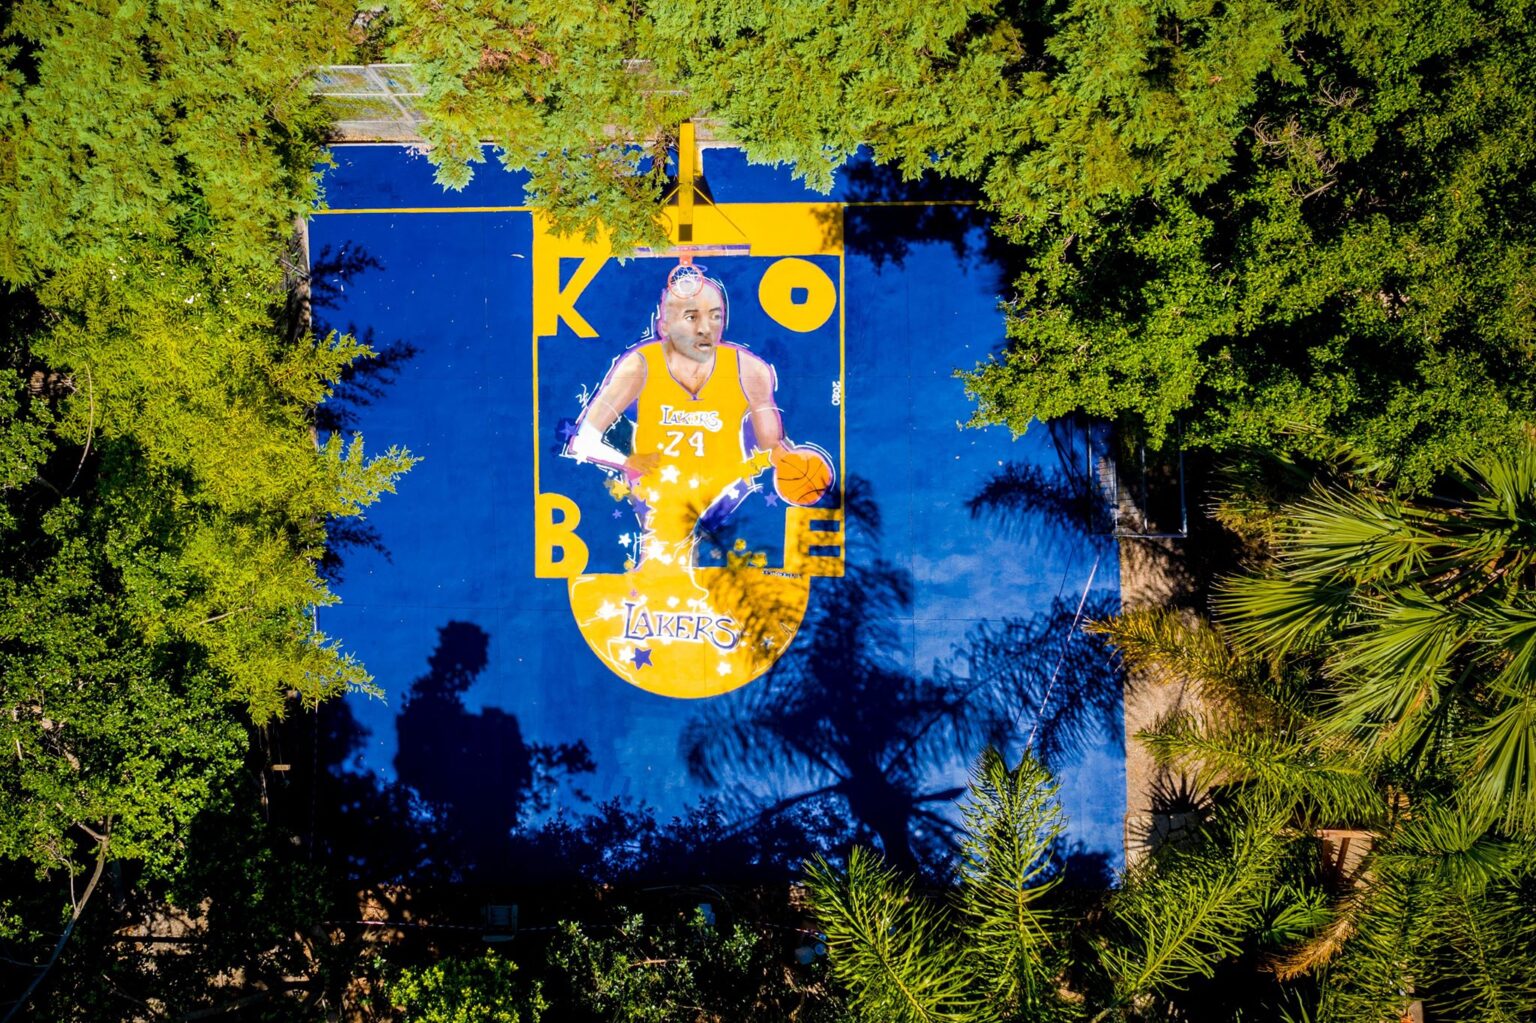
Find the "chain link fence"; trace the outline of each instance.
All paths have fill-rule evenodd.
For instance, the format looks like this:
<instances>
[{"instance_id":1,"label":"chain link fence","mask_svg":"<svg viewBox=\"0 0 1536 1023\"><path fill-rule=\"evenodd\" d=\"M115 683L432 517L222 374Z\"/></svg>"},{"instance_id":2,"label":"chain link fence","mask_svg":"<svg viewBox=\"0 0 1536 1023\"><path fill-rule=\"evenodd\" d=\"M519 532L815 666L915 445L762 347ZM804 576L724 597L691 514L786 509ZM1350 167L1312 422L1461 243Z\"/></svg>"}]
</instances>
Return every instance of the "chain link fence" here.
<instances>
[{"instance_id":1,"label":"chain link fence","mask_svg":"<svg viewBox=\"0 0 1536 1023\"><path fill-rule=\"evenodd\" d=\"M368 65L334 65L317 68L315 72L315 92L334 113L333 140L340 142L418 142L422 140L420 125L424 119L415 102L426 93L408 64L373 64Z\"/></svg>"}]
</instances>

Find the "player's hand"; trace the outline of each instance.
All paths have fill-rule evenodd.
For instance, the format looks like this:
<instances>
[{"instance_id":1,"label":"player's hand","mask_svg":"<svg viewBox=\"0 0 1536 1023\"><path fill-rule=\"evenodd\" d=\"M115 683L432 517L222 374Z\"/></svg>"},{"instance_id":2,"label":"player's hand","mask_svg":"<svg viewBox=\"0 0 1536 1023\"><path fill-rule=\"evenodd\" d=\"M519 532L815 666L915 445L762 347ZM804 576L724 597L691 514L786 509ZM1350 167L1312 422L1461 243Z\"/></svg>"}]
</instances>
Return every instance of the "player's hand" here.
<instances>
[{"instance_id":1,"label":"player's hand","mask_svg":"<svg viewBox=\"0 0 1536 1023\"><path fill-rule=\"evenodd\" d=\"M639 479L654 472L658 468L661 457L659 453L653 452L646 453L636 452L627 457L624 464L626 474L632 479Z\"/></svg>"}]
</instances>

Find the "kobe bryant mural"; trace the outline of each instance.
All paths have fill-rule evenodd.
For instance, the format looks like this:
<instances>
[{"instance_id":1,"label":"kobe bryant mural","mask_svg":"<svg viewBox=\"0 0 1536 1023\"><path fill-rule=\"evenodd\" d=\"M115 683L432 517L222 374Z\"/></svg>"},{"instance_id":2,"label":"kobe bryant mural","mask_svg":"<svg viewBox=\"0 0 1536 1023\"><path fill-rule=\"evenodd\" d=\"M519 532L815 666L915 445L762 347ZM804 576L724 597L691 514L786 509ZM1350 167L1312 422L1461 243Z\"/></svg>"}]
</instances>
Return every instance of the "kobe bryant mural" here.
<instances>
[{"instance_id":1,"label":"kobe bryant mural","mask_svg":"<svg viewBox=\"0 0 1536 1023\"><path fill-rule=\"evenodd\" d=\"M767 672L796 638L815 578L843 573L844 344L840 212L835 205L731 204L672 212L673 246L619 255L601 237L591 240L553 234L535 220L533 263L535 415L535 574L566 583L571 613L593 655L626 683L669 697L709 697L743 686Z\"/></svg>"}]
</instances>

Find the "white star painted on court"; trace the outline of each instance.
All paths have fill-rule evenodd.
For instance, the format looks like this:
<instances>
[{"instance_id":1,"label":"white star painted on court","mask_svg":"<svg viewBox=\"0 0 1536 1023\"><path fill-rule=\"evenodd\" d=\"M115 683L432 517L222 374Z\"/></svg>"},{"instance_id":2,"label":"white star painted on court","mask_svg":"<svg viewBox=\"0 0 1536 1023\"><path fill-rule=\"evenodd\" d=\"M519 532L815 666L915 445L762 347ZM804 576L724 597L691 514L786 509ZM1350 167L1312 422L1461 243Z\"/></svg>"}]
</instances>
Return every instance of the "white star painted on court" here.
<instances>
[{"instance_id":1,"label":"white star painted on court","mask_svg":"<svg viewBox=\"0 0 1536 1023\"><path fill-rule=\"evenodd\" d=\"M632 536L628 532L617 537L621 546L629 546L632 541Z\"/></svg>"},{"instance_id":2,"label":"white star painted on court","mask_svg":"<svg viewBox=\"0 0 1536 1023\"><path fill-rule=\"evenodd\" d=\"M690 488L696 489L700 486L701 480L697 475L690 477L689 482Z\"/></svg>"},{"instance_id":3,"label":"white star painted on court","mask_svg":"<svg viewBox=\"0 0 1536 1023\"><path fill-rule=\"evenodd\" d=\"M611 618L619 614L619 609L609 601L605 601L598 609L596 613L598 618L603 619Z\"/></svg>"},{"instance_id":4,"label":"white star painted on court","mask_svg":"<svg viewBox=\"0 0 1536 1023\"><path fill-rule=\"evenodd\" d=\"M677 597L669 597L667 601L667 606L670 608L676 608L680 602Z\"/></svg>"},{"instance_id":5,"label":"white star painted on court","mask_svg":"<svg viewBox=\"0 0 1536 1023\"><path fill-rule=\"evenodd\" d=\"M739 496L739 492L736 484L730 484L722 493L722 498L729 500L733 500Z\"/></svg>"},{"instance_id":6,"label":"white star painted on court","mask_svg":"<svg viewBox=\"0 0 1536 1023\"><path fill-rule=\"evenodd\" d=\"M661 470L660 477L663 483L674 483L678 481L680 473L677 467L673 465L667 465Z\"/></svg>"},{"instance_id":7,"label":"white star painted on court","mask_svg":"<svg viewBox=\"0 0 1536 1023\"><path fill-rule=\"evenodd\" d=\"M727 676L733 673L733 669L729 662L721 661L717 667L717 673L722 676Z\"/></svg>"}]
</instances>

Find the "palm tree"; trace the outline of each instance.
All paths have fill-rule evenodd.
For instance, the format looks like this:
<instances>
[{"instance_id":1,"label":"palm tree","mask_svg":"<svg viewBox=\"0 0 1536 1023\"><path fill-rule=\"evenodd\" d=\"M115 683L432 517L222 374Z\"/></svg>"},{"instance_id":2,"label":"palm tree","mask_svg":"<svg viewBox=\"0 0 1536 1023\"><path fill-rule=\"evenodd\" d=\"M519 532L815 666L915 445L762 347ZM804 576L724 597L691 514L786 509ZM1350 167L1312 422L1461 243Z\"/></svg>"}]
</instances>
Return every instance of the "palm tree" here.
<instances>
[{"instance_id":1,"label":"palm tree","mask_svg":"<svg viewBox=\"0 0 1536 1023\"><path fill-rule=\"evenodd\" d=\"M828 941L830 966L863 1017L909 1023L1081 1020L1110 1021L1162 1018L1181 986L1210 975L1238 952L1246 936L1279 917L1270 889L1285 848L1274 814L1222 815L1208 831L1182 847L1165 849L1106 895L1059 890L1063 818L1049 772L1027 755L1012 768L996 750L987 750L975 769L963 809L965 835L957 885L943 892L919 891L910 879L866 850L854 848L843 871L819 859L808 868L808 887Z\"/></svg>"},{"instance_id":2,"label":"palm tree","mask_svg":"<svg viewBox=\"0 0 1536 1023\"><path fill-rule=\"evenodd\" d=\"M1360 744L1361 753L1378 766L1392 765L1416 779L1444 778L1464 812L1536 838L1536 442L1512 453L1465 464L1449 497L1411 502L1378 485L1317 486L1307 498L1283 511L1272 570L1233 578L1214 602L1233 639L1247 653L1274 661L1314 661L1328 697L1315 722L1324 735Z\"/></svg>"},{"instance_id":3,"label":"palm tree","mask_svg":"<svg viewBox=\"0 0 1536 1023\"><path fill-rule=\"evenodd\" d=\"M1397 1021L1412 1001L1422 1002L1435 1019L1510 1021L1529 1018L1536 1006L1535 842L1491 830L1487 818L1466 814L1439 777L1417 778L1375 755L1371 735L1341 734L1322 723L1335 707L1332 683L1320 674L1316 656L1285 658L1254 655L1219 625L1164 611L1133 612L1099 625L1134 668L1153 675L1175 676L1198 691L1202 712L1172 717L1141 737L1165 765L1192 768L1238 816L1266 816L1279 840L1265 883L1288 903L1264 925L1275 931L1262 967L1288 990L1299 1019ZM1369 851L1345 878L1323 869L1318 829L1342 824L1366 830ZM1172 871L1166 857L1150 871L1165 886L1180 884L1179 874L1211 869L1194 857ZM1229 972L1228 984L1245 984L1242 971Z\"/></svg>"},{"instance_id":4,"label":"palm tree","mask_svg":"<svg viewBox=\"0 0 1536 1023\"><path fill-rule=\"evenodd\" d=\"M1270 569L1227 582L1217 601L1219 621L1168 611L1136 611L1098 625L1138 675L1175 676L1199 693L1198 709L1171 716L1142 737L1164 764L1194 771L1212 793L1212 817L1182 840L1165 844L1100 900L1074 904L1054 884L1053 845L1062 828L1045 770L1028 758L1012 769L994 752L983 757L971 785L959 882L951 891L924 891L871 854L855 850L842 872L821 861L811 869L810 888L827 933L832 970L870 1017L897 1020L1361 1020L1394 1023L1417 1001L1433 1020L1512 1021L1536 1017L1536 836L1532 812L1536 750L1532 665L1536 647L1536 456L1534 448L1465 467L1453 496L1415 503L1358 479L1326 488L1279 512ZM1369 836L1368 851L1345 877L1325 864L1319 830L1343 825Z\"/></svg>"}]
</instances>

